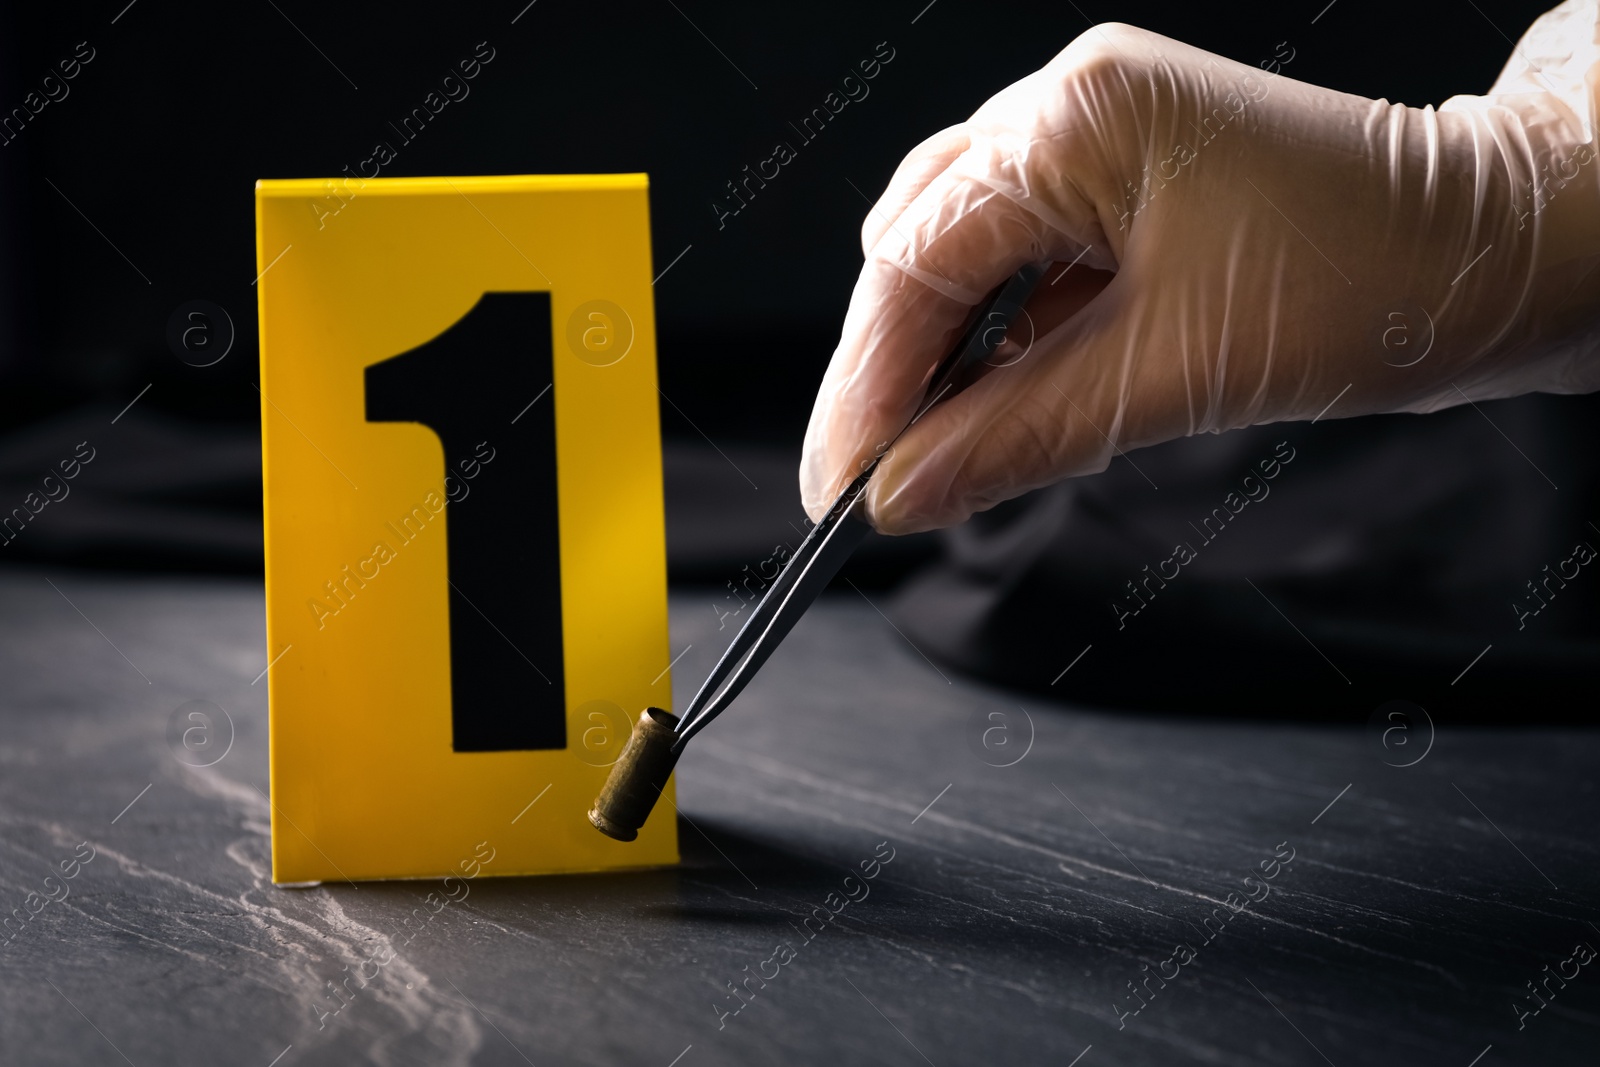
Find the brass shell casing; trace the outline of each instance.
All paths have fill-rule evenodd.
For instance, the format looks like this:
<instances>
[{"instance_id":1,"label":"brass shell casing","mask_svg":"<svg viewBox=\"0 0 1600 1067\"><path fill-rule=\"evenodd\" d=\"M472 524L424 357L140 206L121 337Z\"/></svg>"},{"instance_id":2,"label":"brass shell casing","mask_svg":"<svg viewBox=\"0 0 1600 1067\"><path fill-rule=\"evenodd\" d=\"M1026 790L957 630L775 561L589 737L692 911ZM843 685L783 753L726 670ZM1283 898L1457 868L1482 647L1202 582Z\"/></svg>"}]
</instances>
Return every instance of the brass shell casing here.
<instances>
[{"instance_id":1,"label":"brass shell casing","mask_svg":"<svg viewBox=\"0 0 1600 1067\"><path fill-rule=\"evenodd\" d=\"M678 717L662 709L649 707L641 715L588 815L590 822L604 834L621 841L634 841L665 787L680 754L672 749Z\"/></svg>"}]
</instances>

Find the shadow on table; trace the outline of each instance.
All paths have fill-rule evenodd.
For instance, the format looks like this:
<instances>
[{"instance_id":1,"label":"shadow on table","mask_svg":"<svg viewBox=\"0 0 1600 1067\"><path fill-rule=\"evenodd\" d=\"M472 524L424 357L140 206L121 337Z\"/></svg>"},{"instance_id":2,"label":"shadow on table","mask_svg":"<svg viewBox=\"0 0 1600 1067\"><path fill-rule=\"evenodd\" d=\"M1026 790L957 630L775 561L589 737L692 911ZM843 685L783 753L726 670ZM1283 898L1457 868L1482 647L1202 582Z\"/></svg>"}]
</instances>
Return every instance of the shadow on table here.
<instances>
[{"instance_id":1,"label":"shadow on table","mask_svg":"<svg viewBox=\"0 0 1600 1067\"><path fill-rule=\"evenodd\" d=\"M472 904L494 914L497 921L511 921L530 906L557 915L579 910L603 913L653 914L680 921L760 925L791 920L806 907L820 903L829 892L838 891L843 876L852 872L857 856L824 857L790 848L767 838L742 833L706 816L687 818L678 815L681 861L678 867L585 874L491 878L472 882L470 897ZM428 883L374 883L360 887L410 902Z\"/></svg>"}]
</instances>

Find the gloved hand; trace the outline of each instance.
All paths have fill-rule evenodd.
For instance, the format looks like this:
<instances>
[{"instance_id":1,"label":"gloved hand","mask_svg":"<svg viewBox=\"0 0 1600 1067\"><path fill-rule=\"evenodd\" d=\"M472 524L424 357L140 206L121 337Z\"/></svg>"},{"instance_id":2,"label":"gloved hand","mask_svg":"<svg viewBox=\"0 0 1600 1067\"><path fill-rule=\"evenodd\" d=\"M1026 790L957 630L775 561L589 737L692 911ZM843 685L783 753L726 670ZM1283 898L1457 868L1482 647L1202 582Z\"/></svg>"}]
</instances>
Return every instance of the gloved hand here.
<instances>
[{"instance_id":1,"label":"gloved hand","mask_svg":"<svg viewBox=\"0 0 1600 1067\"><path fill-rule=\"evenodd\" d=\"M1375 101L1294 81L1279 73L1292 48L1249 67L1126 25L1095 26L1040 70L992 97L967 121L935 135L908 154L862 227L866 259L808 428L800 480L806 511L819 518L842 485L910 419L931 373L983 295L1028 261L1055 260L992 369L912 425L885 458L867 493L868 515L880 530L897 534L947 525L1036 487L1105 468L1117 453L1179 437L1276 421L1440 408L1531 391L1578 392L1600 389L1600 170L1595 141L1596 94L1600 91L1600 17L1596 0L1569 0L1532 26L1487 97L1456 96L1434 111Z\"/></svg>"}]
</instances>

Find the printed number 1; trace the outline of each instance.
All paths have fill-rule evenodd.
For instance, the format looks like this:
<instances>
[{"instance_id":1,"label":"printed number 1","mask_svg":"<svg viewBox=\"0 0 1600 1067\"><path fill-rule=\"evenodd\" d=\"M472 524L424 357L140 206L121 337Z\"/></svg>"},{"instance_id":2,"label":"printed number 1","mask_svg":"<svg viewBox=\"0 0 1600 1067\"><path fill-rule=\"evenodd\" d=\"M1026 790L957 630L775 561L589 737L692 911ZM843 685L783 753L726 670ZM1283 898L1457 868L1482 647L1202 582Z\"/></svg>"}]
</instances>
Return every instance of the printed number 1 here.
<instances>
[{"instance_id":1,"label":"printed number 1","mask_svg":"<svg viewBox=\"0 0 1600 1067\"><path fill-rule=\"evenodd\" d=\"M446 498L447 565L453 750L465 752L566 748L551 306L548 292L487 292L468 313L431 341L365 369L366 420L370 422L417 422L433 430L441 441L449 484L438 488ZM538 397L511 425L500 420L508 404L520 405Z\"/></svg>"}]
</instances>

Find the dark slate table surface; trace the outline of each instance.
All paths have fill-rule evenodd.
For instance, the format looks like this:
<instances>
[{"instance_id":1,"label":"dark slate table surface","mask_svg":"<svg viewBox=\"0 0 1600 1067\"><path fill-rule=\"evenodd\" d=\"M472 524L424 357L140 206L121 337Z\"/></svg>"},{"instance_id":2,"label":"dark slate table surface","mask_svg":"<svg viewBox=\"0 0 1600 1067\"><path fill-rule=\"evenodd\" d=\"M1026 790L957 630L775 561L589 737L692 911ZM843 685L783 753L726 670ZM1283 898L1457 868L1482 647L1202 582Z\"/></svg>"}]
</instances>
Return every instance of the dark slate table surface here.
<instances>
[{"instance_id":1,"label":"dark slate table surface","mask_svg":"<svg viewBox=\"0 0 1600 1067\"><path fill-rule=\"evenodd\" d=\"M730 714L691 747L679 768L683 867L642 874L478 881L406 941L398 920L438 887L424 882L280 890L269 883L265 690L261 592L249 583L14 569L0 575L0 887L11 922L0 955L0 1064L678 1064L1307 1064L1595 1064L1600 1036L1600 968L1578 944L1600 947L1596 734L1582 729L1437 726L1426 756L1409 768L1386 765L1425 750L1422 722L1409 749L1385 748L1362 726L1104 713L1016 695L940 673L860 594L819 603ZM680 705L733 630L717 633L712 593L685 589L672 602ZM192 698L220 703L236 724L232 750L210 769L177 760L166 736L172 710ZM45 879L83 843L95 852L70 881ZM360 971L347 1003L327 987Z\"/></svg>"}]
</instances>

